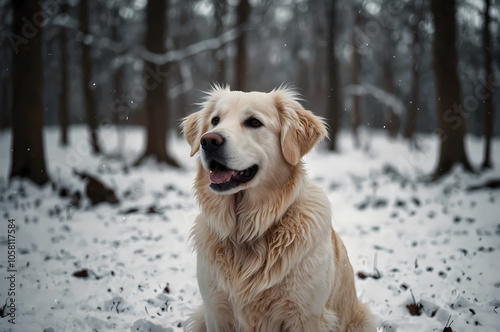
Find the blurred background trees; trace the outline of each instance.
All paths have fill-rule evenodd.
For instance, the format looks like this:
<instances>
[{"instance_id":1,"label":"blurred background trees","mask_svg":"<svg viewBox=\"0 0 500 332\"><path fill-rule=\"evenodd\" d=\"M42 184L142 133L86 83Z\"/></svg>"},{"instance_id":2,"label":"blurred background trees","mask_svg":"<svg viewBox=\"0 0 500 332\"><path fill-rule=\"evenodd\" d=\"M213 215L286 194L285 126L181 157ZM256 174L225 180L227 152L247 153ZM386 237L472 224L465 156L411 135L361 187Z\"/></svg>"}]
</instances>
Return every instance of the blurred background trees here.
<instances>
[{"instance_id":1,"label":"blurred background trees","mask_svg":"<svg viewBox=\"0 0 500 332\"><path fill-rule=\"evenodd\" d=\"M149 157L156 158L157 161L178 167L177 163L166 151L168 137L167 132L170 127L170 106L167 95L168 79L170 77L171 67L169 63L158 64L146 59L144 67L142 84L146 94L145 110L147 115L147 136L145 152L135 163L137 166ZM166 16L169 7L168 0L160 1L148 1L146 7L146 35L145 42L146 50L153 54L163 54L167 51L166 44L168 33L168 22Z\"/></svg>"},{"instance_id":2,"label":"blurred background trees","mask_svg":"<svg viewBox=\"0 0 500 332\"><path fill-rule=\"evenodd\" d=\"M136 157L137 164L150 157L158 161L177 166L176 162L167 151L169 132L176 129L180 118L197 109L195 104L212 83L227 84L234 89L268 91L284 83L294 86L306 101L305 106L329 120L330 136L329 149L342 152L335 141L338 130L351 130L354 145L363 147L368 144L370 130L382 130L395 139L408 139L411 147L419 148L418 133L433 133L441 139L441 155L435 175L436 179L457 161L470 169L476 164L488 169L494 161L490 153L491 137L499 133L500 121L494 114L500 102L500 32L500 12L498 0L435 1L431 0L334 0L167 0L67 0L17 1L0 1L1 32L0 59L0 128L11 128L14 137L12 175L30 177L38 183L48 180L32 175L44 169L41 127L59 125L61 129L61 144L68 144L68 125L83 124L88 125L90 142L94 153L112 154L102 149L99 126L113 124L120 128L129 125L144 126L148 132L144 154ZM471 160L467 166L467 152L462 140L466 133L485 137L484 160ZM21 139L19 133L33 133ZM29 156L21 151L29 146ZM20 141L32 138L31 144Z\"/></svg>"},{"instance_id":3,"label":"blurred background trees","mask_svg":"<svg viewBox=\"0 0 500 332\"><path fill-rule=\"evenodd\" d=\"M485 75L487 79L485 87L491 94L494 90L493 83L493 46L491 34L491 18L490 16L491 0L485 0L485 5L483 11L482 45L484 61ZM494 129L494 114L495 108L493 98L486 98L484 101L484 114L485 112L484 125L485 147L482 168L492 168L491 151L491 141ZM498 39L498 29L496 35ZM497 58L497 64L498 62L498 56Z\"/></svg>"},{"instance_id":4,"label":"blurred background trees","mask_svg":"<svg viewBox=\"0 0 500 332\"><path fill-rule=\"evenodd\" d=\"M92 51L92 47L88 41L91 37L90 24L90 5L91 0L81 0L79 6L79 31L83 34L84 39L81 45L82 52L81 57L81 63L83 96L82 100L83 102L86 121L89 129L92 149L94 153L100 153L101 151L98 134L98 114L99 106L96 94L96 84L94 80Z\"/></svg>"},{"instance_id":5,"label":"blurred background trees","mask_svg":"<svg viewBox=\"0 0 500 332\"><path fill-rule=\"evenodd\" d=\"M12 72L11 76L12 92L12 161L10 173L10 177L21 177L28 178L38 185L42 185L49 181L44 156L44 149L42 132L43 128L44 89L42 53L43 47L43 30L34 24L27 25L23 21L24 16L32 17L41 11L40 3L35 0L21 0L13 2L13 22L10 37L12 41Z\"/></svg>"},{"instance_id":6,"label":"blurred background trees","mask_svg":"<svg viewBox=\"0 0 500 332\"><path fill-rule=\"evenodd\" d=\"M464 139L466 128L464 119L465 115L460 105L462 98L461 88L458 73L458 53L455 46L457 33L456 32L456 7L455 0L446 1L432 0L432 12L434 17L435 35L433 42L433 65L436 81L437 109L440 146L439 153L439 160L434 175L434 180L447 173L455 163L459 163L463 165L466 170L472 171L472 167L465 152Z\"/></svg>"}]
</instances>

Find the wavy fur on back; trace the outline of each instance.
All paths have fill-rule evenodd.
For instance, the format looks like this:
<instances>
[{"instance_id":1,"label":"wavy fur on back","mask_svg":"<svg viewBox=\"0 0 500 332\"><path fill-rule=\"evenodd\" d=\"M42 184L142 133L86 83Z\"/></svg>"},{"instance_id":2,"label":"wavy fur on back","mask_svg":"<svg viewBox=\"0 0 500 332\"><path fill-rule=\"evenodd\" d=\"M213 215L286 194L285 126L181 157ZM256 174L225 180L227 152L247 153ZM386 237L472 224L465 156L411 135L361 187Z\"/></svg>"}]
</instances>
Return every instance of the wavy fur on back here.
<instances>
[{"instance_id":1,"label":"wavy fur on back","mask_svg":"<svg viewBox=\"0 0 500 332\"><path fill-rule=\"evenodd\" d=\"M285 89L273 90L270 94L232 92L227 88L215 87L202 105L202 110L186 118L183 123L183 129L193 155L199 151L200 137L210 129L210 116L216 114L221 117L221 126L216 129L235 140L234 145L243 151L249 146L255 146L248 153L257 155L262 160L254 183L235 193L226 195L214 193L210 188L209 172L200 161L194 184L195 195L200 206L200 214L197 218L191 234L198 257L197 277L204 303L192 315L186 325L186 331L376 331L375 319L356 296L353 272L345 247L331 225L330 205L325 194L306 177L301 159L326 133L322 120L302 108L292 93ZM245 129L235 129L231 118L255 108L267 127L245 145L246 135L255 135ZM263 149L259 149L259 144L264 144Z\"/></svg>"}]
</instances>

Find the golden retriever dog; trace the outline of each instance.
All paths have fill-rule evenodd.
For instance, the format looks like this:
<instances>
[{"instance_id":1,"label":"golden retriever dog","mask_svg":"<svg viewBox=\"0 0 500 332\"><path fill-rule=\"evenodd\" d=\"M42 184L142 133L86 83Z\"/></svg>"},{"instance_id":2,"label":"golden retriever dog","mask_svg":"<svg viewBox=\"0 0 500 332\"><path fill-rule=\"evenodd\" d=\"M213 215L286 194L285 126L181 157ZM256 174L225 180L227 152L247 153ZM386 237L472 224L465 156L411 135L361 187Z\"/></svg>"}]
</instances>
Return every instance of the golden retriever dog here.
<instances>
[{"instance_id":1,"label":"golden retriever dog","mask_svg":"<svg viewBox=\"0 0 500 332\"><path fill-rule=\"evenodd\" d=\"M199 152L199 165L193 188L201 210L192 229L192 238L197 254L197 277L203 303L191 316L186 325L186 331L312 331L376 331L376 320L365 306L357 299L353 271L344 245L332 227L330 205L325 193L307 177L301 160L327 133L322 120L303 108L291 90L282 87L269 93L231 91L227 88L215 87L202 104L202 109L184 119L182 125L185 137L191 148L191 157Z\"/></svg>"}]
</instances>

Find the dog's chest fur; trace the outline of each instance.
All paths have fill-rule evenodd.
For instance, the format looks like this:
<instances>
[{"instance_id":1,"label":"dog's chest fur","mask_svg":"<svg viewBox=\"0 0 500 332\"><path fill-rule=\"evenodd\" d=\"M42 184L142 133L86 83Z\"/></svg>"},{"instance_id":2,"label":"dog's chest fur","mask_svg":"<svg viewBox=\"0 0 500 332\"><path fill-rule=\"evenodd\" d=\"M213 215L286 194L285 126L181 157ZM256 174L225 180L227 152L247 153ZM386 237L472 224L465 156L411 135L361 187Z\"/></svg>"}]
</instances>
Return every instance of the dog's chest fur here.
<instances>
[{"instance_id":1,"label":"dog's chest fur","mask_svg":"<svg viewBox=\"0 0 500 332\"><path fill-rule=\"evenodd\" d=\"M213 195L201 193L197 196L203 209L193 229L193 238L198 254L202 255L214 274L214 279L220 289L228 294L236 306L243 307L252 303L259 303L258 298L265 298L271 303L273 297L286 297L286 290L295 285L287 285L288 280L297 280L296 274L315 273L315 262L311 262L306 259L316 248L317 243L330 243L319 239L330 237L329 204L323 193L308 181L301 172L296 173L298 181L293 180L293 186L281 188L280 195L274 195L280 202L265 201L259 206L249 208L245 198L238 200L233 197L217 196L219 200L218 209L204 209L204 202L208 207L213 206ZM234 209L232 213L223 213L226 219L229 214L233 220L225 220L224 223L232 223L231 234L219 234L215 225L221 225L220 212L222 208ZM305 191L315 198L302 197L303 187L308 187ZM284 207L282 211L276 210L276 206ZM285 205L282 201L288 201Z\"/></svg>"}]
</instances>

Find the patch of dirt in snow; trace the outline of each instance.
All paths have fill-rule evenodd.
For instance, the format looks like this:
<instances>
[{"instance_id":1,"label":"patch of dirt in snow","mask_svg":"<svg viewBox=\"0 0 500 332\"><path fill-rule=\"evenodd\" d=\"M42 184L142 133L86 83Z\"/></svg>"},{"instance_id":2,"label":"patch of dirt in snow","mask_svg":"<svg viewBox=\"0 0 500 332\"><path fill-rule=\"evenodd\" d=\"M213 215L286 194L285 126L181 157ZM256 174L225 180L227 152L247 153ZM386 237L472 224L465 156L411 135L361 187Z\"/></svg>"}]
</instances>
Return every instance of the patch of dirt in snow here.
<instances>
[{"instance_id":1,"label":"patch of dirt in snow","mask_svg":"<svg viewBox=\"0 0 500 332\"><path fill-rule=\"evenodd\" d=\"M188 314L201 300L196 280L196 262L189 241L189 231L198 212L191 188L196 164L194 158L190 159L188 146L179 138L171 139L171 150L185 168L181 170L149 164L136 168L127 167L140 153L143 131L128 127L124 160L92 156L86 147L86 130L80 126L71 129L71 148L57 146L58 130L49 129L45 132L49 170L55 184L38 188L24 181L6 182L9 164L10 138L5 132L0 133L0 247L0 275L5 276L8 266L8 219L15 219L16 231L16 326L8 323L9 315L0 319L0 331L181 331ZM480 175L468 175L457 169L438 184L429 184L421 180L421 176L429 173L435 161L436 147L431 145L427 150L410 154L404 143L388 141L383 135L374 133L369 153L352 149L351 137L343 133L340 138L341 154L327 154L321 149L314 150L306 159L309 174L328 194L333 210L333 224L345 243L356 275L356 285L360 297L380 319L382 331L443 331L447 326L453 331L497 331L500 300L500 223L497 203L500 199L500 191L492 189L469 191L465 189L500 175L499 168ZM72 174L73 169L88 172L114 190L120 202L117 206L104 203L93 206L85 194L84 182ZM6 302L9 281L0 277L0 303ZM106 152L116 149L116 138L111 130L106 133ZM482 142L469 137L468 147L474 157ZM500 155L496 139L492 156ZM75 192L83 193L76 207ZM1 312L9 313L5 306Z\"/></svg>"}]
</instances>

